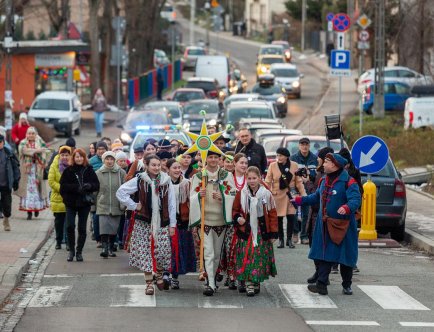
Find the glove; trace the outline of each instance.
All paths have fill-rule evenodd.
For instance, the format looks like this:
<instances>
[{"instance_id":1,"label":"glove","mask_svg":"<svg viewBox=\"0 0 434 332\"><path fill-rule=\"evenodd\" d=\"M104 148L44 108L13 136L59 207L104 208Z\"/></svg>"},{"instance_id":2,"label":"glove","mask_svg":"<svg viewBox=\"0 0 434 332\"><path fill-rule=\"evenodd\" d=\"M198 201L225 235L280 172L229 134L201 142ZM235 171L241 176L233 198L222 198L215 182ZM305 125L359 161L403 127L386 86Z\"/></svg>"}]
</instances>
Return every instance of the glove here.
<instances>
[{"instance_id":1,"label":"glove","mask_svg":"<svg viewBox=\"0 0 434 332\"><path fill-rule=\"evenodd\" d=\"M17 191L19 187L19 183L18 182L14 182L12 187L14 191Z\"/></svg>"},{"instance_id":2,"label":"glove","mask_svg":"<svg viewBox=\"0 0 434 332\"><path fill-rule=\"evenodd\" d=\"M91 189L91 184L89 183L84 183L82 187L82 190L85 191L90 191Z\"/></svg>"}]
</instances>

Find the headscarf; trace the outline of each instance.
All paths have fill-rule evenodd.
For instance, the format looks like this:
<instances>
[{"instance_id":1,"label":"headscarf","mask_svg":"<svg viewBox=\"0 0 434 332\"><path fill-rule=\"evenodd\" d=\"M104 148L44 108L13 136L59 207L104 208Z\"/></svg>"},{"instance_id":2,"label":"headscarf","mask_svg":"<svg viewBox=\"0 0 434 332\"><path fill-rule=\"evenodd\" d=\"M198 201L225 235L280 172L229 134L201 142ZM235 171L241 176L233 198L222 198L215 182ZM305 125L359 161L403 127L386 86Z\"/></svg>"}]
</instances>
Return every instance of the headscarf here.
<instances>
[{"instance_id":1,"label":"headscarf","mask_svg":"<svg viewBox=\"0 0 434 332\"><path fill-rule=\"evenodd\" d=\"M42 180L43 176L43 171L46 166L47 160L47 152L43 152L33 153L32 155L24 153L26 149L37 149L46 148L46 143L42 139L37 133L37 130L33 127L28 127L27 133L30 131L34 131L36 134L35 141L33 142L28 141L27 137L20 142L18 150L19 150L20 161L25 167L26 173L30 174L33 162L37 167L36 176L38 180Z\"/></svg>"}]
</instances>

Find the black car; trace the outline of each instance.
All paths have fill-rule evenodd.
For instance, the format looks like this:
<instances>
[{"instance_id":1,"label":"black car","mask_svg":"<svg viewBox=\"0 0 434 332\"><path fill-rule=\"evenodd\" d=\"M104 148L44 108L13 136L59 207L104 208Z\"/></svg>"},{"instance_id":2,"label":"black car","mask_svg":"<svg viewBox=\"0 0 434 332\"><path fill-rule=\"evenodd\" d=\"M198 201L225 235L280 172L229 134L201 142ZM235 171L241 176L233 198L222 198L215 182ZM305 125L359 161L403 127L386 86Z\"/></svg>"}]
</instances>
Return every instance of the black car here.
<instances>
[{"instance_id":1,"label":"black car","mask_svg":"<svg viewBox=\"0 0 434 332\"><path fill-rule=\"evenodd\" d=\"M378 232L384 234L390 232L393 240L400 241L404 240L405 232L405 222L407 209L406 188L401 175L397 170L390 157L385 167L379 172L371 175L371 179L375 184L377 188L376 217L376 228ZM362 182L365 183L367 179L367 175L362 173Z\"/></svg>"},{"instance_id":2,"label":"black car","mask_svg":"<svg viewBox=\"0 0 434 332\"><path fill-rule=\"evenodd\" d=\"M258 82L254 86L251 92L259 95L261 99L268 101L273 102L274 106L276 110L276 114L281 117L285 117L287 113L288 109L287 101L287 96L284 89L279 85L275 84L274 79L274 75L263 75L259 76Z\"/></svg>"},{"instance_id":3,"label":"black car","mask_svg":"<svg viewBox=\"0 0 434 332\"><path fill-rule=\"evenodd\" d=\"M217 100L209 99L205 99L203 100L195 100L188 103L184 105L183 114L183 129L192 132L200 132L203 120L205 118L207 125L218 126L221 124L221 119L223 114L223 110L221 109ZM202 110L206 112L205 117L200 114Z\"/></svg>"}]
</instances>

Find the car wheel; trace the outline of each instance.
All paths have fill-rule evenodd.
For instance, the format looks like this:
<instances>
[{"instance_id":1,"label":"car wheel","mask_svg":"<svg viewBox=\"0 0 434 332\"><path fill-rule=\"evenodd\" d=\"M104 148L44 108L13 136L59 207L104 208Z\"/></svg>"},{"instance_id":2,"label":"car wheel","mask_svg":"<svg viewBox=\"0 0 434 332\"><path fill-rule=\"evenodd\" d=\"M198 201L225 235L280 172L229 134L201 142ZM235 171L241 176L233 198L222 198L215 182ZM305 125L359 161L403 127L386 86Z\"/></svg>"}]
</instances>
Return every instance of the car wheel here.
<instances>
[{"instance_id":1,"label":"car wheel","mask_svg":"<svg viewBox=\"0 0 434 332\"><path fill-rule=\"evenodd\" d=\"M65 137L72 137L73 135L72 123L71 126L68 128L67 129L65 132Z\"/></svg>"},{"instance_id":2,"label":"car wheel","mask_svg":"<svg viewBox=\"0 0 434 332\"><path fill-rule=\"evenodd\" d=\"M403 241L405 237L405 220L404 223L398 227L391 229L391 238L399 242Z\"/></svg>"},{"instance_id":3,"label":"car wheel","mask_svg":"<svg viewBox=\"0 0 434 332\"><path fill-rule=\"evenodd\" d=\"M74 130L74 134L78 136L79 134L80 136L80 127L78 127L78 128Z\"/></svg>"}]
</instances>

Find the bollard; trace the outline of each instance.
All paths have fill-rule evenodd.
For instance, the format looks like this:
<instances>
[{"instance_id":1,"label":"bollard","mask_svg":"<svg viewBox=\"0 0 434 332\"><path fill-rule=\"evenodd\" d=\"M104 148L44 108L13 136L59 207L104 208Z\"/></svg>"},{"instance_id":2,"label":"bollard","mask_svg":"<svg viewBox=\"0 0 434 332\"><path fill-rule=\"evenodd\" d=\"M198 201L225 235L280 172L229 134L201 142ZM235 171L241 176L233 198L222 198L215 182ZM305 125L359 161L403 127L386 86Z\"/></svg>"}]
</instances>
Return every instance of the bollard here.
<instances>
[{"instance_id":1,"label":"bollard","mask_svg":"<svg viewBox=\"0 0 434 332\"><path fill-rule=\"evenodd\" d=\"M359 240L377 240L376 221L376 185L370 180L369 176L367 182L363 186L364 191L362 203L361 229L359 233Z\"/></svg>"}]
</instances>

